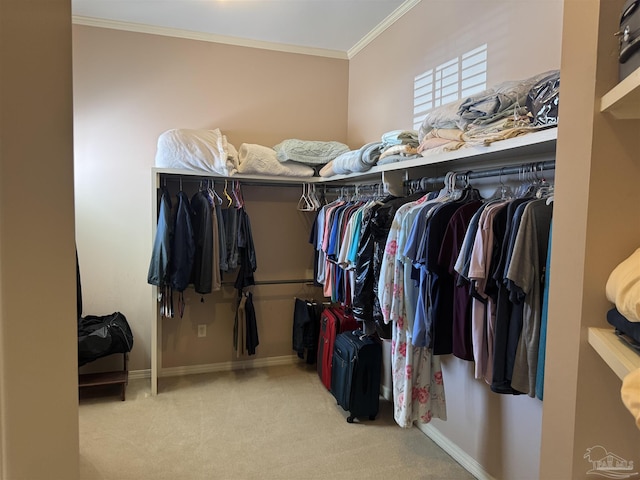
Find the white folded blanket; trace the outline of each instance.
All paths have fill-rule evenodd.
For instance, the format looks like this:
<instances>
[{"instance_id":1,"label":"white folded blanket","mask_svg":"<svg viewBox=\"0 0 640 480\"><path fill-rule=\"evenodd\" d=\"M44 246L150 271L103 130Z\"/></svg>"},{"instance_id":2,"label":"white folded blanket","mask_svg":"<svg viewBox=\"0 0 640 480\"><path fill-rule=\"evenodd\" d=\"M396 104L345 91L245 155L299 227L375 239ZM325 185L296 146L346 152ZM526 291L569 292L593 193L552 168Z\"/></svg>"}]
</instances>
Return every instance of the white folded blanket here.
<instances>
[{"instance_id":1,"label":"white folded blanket","mask_svg":"<svg viewBox=\"0 0 640 480\"><path fill-rule=\"evenodd\" d=\"M260 145L243 143L240 147L238 154L239 163L238 164L237 173L244 174L257 174L281 176L310 177L314 175L314 170L310 167L293 161L282 162L278 161L276 151L272 148Z\"/></svg>"},{"instance_id":2,"label":"white folded blanket","mask_svg":"<svg viewBox=\"0 0 640 480\"><path fill-rule=\"evenodd\" d=\"M227 177L237 166L237 152L234 146L227 142L226 136L217 129L211 130L179 129L171 129L161 134L158 139L156 156L155 161L156 167L167 168L185 169L216 173Z\"/></svg>"}]
</instances>

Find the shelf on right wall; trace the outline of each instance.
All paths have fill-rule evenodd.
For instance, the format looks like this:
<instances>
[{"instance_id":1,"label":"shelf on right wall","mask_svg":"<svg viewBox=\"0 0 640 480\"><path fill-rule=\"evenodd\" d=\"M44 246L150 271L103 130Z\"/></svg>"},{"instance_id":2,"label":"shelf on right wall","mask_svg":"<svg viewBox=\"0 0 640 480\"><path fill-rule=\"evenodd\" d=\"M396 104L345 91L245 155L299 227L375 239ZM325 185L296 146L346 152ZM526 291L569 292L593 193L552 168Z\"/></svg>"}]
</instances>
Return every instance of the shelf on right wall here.
<instances>
[{"instance_id":1,"label":"shelf on right wall","mask_svg":"<svg viewBox=\"0 0 640 480\"><path fill-rule=\"evenodd\" d=\"M618 119L640 119L640 67L632 73L618 84L602 97L600 111L609 113Z\"/></svg>"},{"instance_id":2,"label":"shelf on right wall","mask_svg":"<svg viewBox=\"0 0 640 480\"><path fill-rule=\"evenodd\" d=\"M590 344L616 374L621 379L634 370L640 368L640 355L618 338L613 329L598 328L592 327L588 329L588 340Z\"/></svg>"}]
</instances>

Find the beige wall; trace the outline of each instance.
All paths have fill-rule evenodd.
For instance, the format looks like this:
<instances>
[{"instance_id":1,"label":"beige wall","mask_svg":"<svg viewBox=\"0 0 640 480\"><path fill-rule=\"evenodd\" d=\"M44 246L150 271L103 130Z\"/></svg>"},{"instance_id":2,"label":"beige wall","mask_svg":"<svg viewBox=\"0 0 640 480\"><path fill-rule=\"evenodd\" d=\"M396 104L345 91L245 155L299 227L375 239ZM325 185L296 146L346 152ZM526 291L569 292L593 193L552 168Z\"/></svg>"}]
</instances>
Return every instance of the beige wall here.
<instances>
[{"instance_id":1,"label":"beige wall","mask_svg":"<svg viewBox=\"0 0 640 480\"><path fill-rule=\"evenodd\" d=\"M71 480L78 478L77 355L73 190L71 32L70 1L54 0L43 2L20 2L1 0L0 6L0 199L0 477L4 479L48 479Z\"/></svg>"},{"instance_id":2,"label":"beige wall","mask_svg":"<svg viewBox=\"0 0 640 480\"><path fill-rule=\"evenodd\" d=\"M591 465L584 457L588 448L598 445L626 460L634 462L636 472L640 457L640 433L620 399L621 381L587 342L588 327L610 328L604 317L611 305L604 296L606 282L611 271L640 245L640 224L637 206L640 202L637 180L640 176L640 121L619 121L607 114L599 113L600 97L618 82L617 41L612 32L616 32L624 0L568 0L565 5L562 64L563 86L561 116L572 120L560 124L557 154L558 160L556 201L549 314L555 321L548 326L548 362L559 367L550 369L547 378L548 395L543 418L541 477L555 475L561 478L586 478Z\"/></svg>"},{"instance_id":3,"label":"beige wall","mask_svg":"<svg viewBox=\"0 0 640 480\"><path fill-rule=\"evenodd\" d=\"M506 80L516 80L559 67L562 23L562 0L539 0L535 2L494 0L423 0L349 61L350 82L349 91L349 144L360 144L377 140L384 132L400 128L413 128L413 81L415 76L486 43L488 47L487 87Z\"/></svg>"},{"instance_id":4,"label":"beige wall","mask_svg":"<svg viewBox=\"0 0 640 480\"><path fill-rule=\"evenodd\" d=\"M118 309L126 315L134 330L135 340L130 366L134 370L150 368L150 327L155 318L150 286L146 282L152 239L152 175L158 135L170 128L219 128L238 149L243 142L272 146L286 138L346 141L348 61L127 32L75 25L73 31L76 204L77 237L84 292L85 313L104 314ZM171 366L217 361L212 337L200 343L198 353L191 351L194 342L188 321L167 325L171 339L165 359ZM259 242L279 244L278 235L260 236ZM259 274L268 278L272 272L259 266ZM294 215L299 194L291 206ZM281 333L290 338L290 330ZM232 321L225 312L226 322Z\"/></svg>"},{"instance_id":5,"label":"beige wall","mask_svg":"<svg viewBox=\"0 0 640 480\"><path fill-rule=\"evenodd\" d=\"M386 131L401 128L412 128L413 106L413 80L416 75L483 44L488 43L488 86L507 80L515 80L560 67L563 4L561 0L531 2L515 1L464 0L448 1L423 0L350 61L349 112L349 143L355 144L374 140ZM447 401L447 421L434 420L431 425L473 458L494 478L538 479L543 402L525 396L513 397L492 393L488 386L473 379L471 364L453 357L443 359L443 371ZM540 25L538 19L544 19L544 34L531 33Z\"/></svg>"}]
</instances>

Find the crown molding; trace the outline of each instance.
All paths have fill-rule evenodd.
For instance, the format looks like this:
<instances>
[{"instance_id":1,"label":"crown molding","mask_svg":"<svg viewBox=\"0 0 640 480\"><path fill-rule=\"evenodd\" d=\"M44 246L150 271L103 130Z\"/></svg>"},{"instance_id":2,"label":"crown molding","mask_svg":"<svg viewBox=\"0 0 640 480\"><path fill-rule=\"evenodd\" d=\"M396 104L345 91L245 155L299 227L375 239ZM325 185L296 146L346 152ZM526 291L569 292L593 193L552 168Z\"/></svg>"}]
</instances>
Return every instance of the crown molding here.
<instances>
[{"instance_id":1,"label":"crown molding","mask_svg":"<svg viewBox=\"0 0 640 480\"><path fill-rule=\"evenodd\" d=\"M71 20L73 24L141 33L174 37L223 44L276 51L348 60L348 53L334 50L306 47L253 40L215 34L142 24L74 15Z\"/></svg>"},{"instance_id":2,"label":"crown molding","mask_svg":"<svg viewBox=\"0 0 640 480\"><path fill-rule=\"evenodd\" d=\"M402 4L379 24L350 49L347 51L347 58L351 59L382 33L416 5L422 1L420 0L407 0Z\"/></svg>"}]
</instances>

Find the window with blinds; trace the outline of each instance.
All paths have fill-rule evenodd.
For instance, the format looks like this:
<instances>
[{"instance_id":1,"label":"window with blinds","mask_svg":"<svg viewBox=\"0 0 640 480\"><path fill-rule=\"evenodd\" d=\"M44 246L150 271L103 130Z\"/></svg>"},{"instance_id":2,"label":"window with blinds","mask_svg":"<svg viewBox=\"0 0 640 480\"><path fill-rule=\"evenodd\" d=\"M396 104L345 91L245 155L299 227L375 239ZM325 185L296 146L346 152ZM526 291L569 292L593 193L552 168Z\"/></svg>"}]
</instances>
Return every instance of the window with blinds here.
<instances>
[{"instance_id":1,"label":"window with blinds","mask_svg":"<svg viewBox=\"0 0 640 480\"><path fill-rule=\"evenodd\" d=\"M487 59L487 43L425 72L414 78L414 98L413 121L414 129L418 129L429 111L435 108L486 89Z\"/></svg>"}]
</instances>

